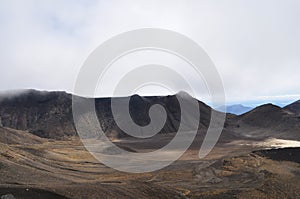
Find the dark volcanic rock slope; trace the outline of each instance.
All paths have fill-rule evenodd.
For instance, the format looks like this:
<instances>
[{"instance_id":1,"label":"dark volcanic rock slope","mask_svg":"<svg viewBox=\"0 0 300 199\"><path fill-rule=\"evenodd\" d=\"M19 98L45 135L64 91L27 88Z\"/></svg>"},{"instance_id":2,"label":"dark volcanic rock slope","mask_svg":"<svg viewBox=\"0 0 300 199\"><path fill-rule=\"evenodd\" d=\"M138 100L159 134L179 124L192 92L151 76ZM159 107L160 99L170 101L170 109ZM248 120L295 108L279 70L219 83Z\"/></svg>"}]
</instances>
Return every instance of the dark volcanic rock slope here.
<instances>
[{"instance_id":1,"label":"dark volcanic rock slope","mask_svg":"<svg viewBox=\"0 0 300 199\"><path fill-rule=\"evenodd\" d=\"M159 104L163 106L167 114L167 119L165 124L160 133L170 133L177 132L181 119L181 115L180 106L176 95L170 96L144 97L135 95L130 98L129 105L130 114L133 121L140 126L145 126L150 123L149 110L151 106L155 104ZM113 118L111 107L111 99L109 98L96 99L96 108L101 127L105 132L110 133L116 133L120 137L127 136L118 126ZM190 114L188 119L189 123L187 126L197 123L201 129L202 126L203 128L208 127L211 115L211 108L203 103L199 102L200 115L200 119ZM124 104L125 98L117 98L117 103L121 105Z\"/></svg>"},{"instance_id":2,"label":"dark volcanic rock slope","mask_svg":"<svg viewBox=\"0 0 300 199\"><path fill-rule=\"evenodd\" d=\"M52 138L58 138L64 136L75 135L75 130L72 122L71 95L67 94L63 92L42 92L30 90L21 94L10 97L2 97L0 104L0 115L2 126L22 130L26 130L33 134L37 135L41 137Z\"/></svg>"},{"instance_id":3,"label":"dark volcanic rock slope","mask_svg":"<svg viewBox=\"0 0 300 199\"><path fill-rule=\"evenodd\" d=\"M284 106L284 109L296 114L296 115L300 115L300 100L298 101L297 101L291 104L286 106L285 108Z\"/></svg>"},{"instance_id":4,"label":"dark volcanic rock slope","mask_svg":"<svg viewBox=\"0 0 300 199\"><path fill-rule=\"evenodd\" d=\"M62 92L43 92L32 90L13 96L0 96L0 126L26 131L44 138L62 139L67 136L72 136L76 135L72 113L72 95ZM240 116L236 116L228 114L225 126L228 132L235 132L235 136L262 139L270 137L288 139L300 140L300 118L298 114L300 111L299 102L296 102L284 108L269 104L258 107L251 111ZM149 111L150 107L155 104L159 104L163 106L167 113L167 120L160 133L170 133L177 132L180 122L181 115L180 106L177 98L182 97L186 100L190 100L190 97L184 93L171 96L142 97L137 95L130 97L129 109L133 121L140 126L144 126L150 123ZM111 107L111 98L97 98L95 101L96 112L102 129L108 136L115 137L120 137L129 136L117 126L112 114ZM189 114L187 128L191 124L199 123L199 127L204 129L209 126L212 109L202 102L198 102L200 111L200 120ZM122 105L129 99L124 97L122 98L115 98L118 104Z\"/></svg>"},{"instance_id":5,"label":"dark volcanic rock slope","mask_svg":"<svg viewBox=\"0 0 300 199\"><path fill-rule=\"evenodd\" d=\"M72 136L76 135L72 114L72 96L64 92L43 92L32 90L13 96L2 96L0 100L0 126L21 130L28 131L32 134L47 138L61 139L67 136ZM130 114L134 122L141 126L149 125L150 119L148 113L150 107L154 104L159 104L163 106L167 113L167 121L160 133L167 133L176 132L179 126L181 113L179 103L176 96L144 97L135 95L130 98ZM119 129L113 118L111 110L111 98L99 98L95 100L96 109L101 128L108 134L120 137L127 135ZM207 127L209 124L211 113L211 108L200 101L199 106L201 114L200 127ZM199 118L195 118L191 115L189 119L191 123L199 122ZM118 103L124 103L125 98L117 98Z\"/></svg>"},{"instance_id":6,"label":"dark volcanic rock slope","mask_svg":"<svg viewBox=\"0 0 300 199\"><path fill-rule=\"evenodd\" d=\"M281 108L272 104L267 104L258 107L253 110L238 117L231 121L231 125L234 131L241 135L251 138L258 138L258 139L271 137L275 138L290 139L300 140L300 119L297 115L290 111L286 109Z\"/></svg>"}]
</instances>

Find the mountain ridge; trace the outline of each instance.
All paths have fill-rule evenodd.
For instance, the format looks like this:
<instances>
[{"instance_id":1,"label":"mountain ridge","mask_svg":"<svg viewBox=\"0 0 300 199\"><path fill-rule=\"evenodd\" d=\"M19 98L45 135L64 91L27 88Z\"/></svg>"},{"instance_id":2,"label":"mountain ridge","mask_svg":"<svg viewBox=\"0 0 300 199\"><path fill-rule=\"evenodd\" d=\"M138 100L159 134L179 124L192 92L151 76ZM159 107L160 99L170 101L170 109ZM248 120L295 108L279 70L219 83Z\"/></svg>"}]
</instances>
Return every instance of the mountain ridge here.
<instances>
[{"instance_id":1,"label":"mountain ridge","mask_svg":"<svg viewBox=\"0 0 300 199\"><path fill-rule=\"evenodd\" d=\"M2 97L0 103L0 116L1 126L21 130L27 131L35 135L46 138L62 139L66 136L72 136L76 135L76 130L73 122L72 107L72 95L68 93L59 91L55 92L28 90L17 95ZM176 132L180 123L180 106L176 95L166 96L144 96L135 95L130 97L122 97L114 98L117 103L121 104L130 99L130 108L133 121L142 126L147 125L150 121L149 114L148 116L149 108L154 104L160 104L166 109L168 117L166 123L161 132L162 133L167 133ZM122 137L126 135L116 124L113 118L110 103L111 105L111 98L96 98L95 101L96 112L102 129L109 135ZM199 127L207 127L209 124L211 112L211 108L203 102L198 101L201 114ZM198 118L190 117L191 122L197 122ZM184 101L191 97L184 93ZM182 91L179 95L183 95Z\"/></svg>"},{"instance_id":2,"label":"mountain ridge","mask_svg":"<svg viewBox=\"0 0 300 199\"><path fill-rule=\"evenodd\" d=\"M299 140L300 138L299 129L300 131L299 117L293 113L285 109L270 103L263 105L257 107L251 111L237 117L232 123L234 126L234 131L238 133L247 135L248 137L267 138L272 137L276 138L289 139L294 139Z\"/></svg>"},{"instance_id":3,"label":"mountain ridge","mask_svg":"<svg viewBox=\"0 0 300 199\"><path fill-rule=\"evenodd\" d=\"M296 101L284 107L284 109L294 113L298 115L300 115L300 100Z\"/></svg>"},{"instance_id":4,"label":"mountain ridge","mask_svg":"<svg viewBox=\"0 0 300 199\"><path fill-rule=\"evenodd\" d=\"M2 96L0 102L0 126L28 132L43 138L58 139L64 139L68 137L77 135L73 120L72 107L72 95L68 93L60 91L54 92L27 90L29 91L20 93L22 94L5 97ZM272 104L265 104L241 115L226 114L226 120L224 126L227 132L234 132L236 136L264 138L270 137L300 140L299 130L300 130L299 118L297 114L297 106L293 105L293 111L290 110L289 106L282 108ZM155 104L159 104L163 106L167 113L167 120L163 128L160 132L164 134L177 132L180 122L180 106L176 95L162 96L143 96L136 95L129 97L123 97L113 98L121 105L129 100L131 118L137 125L144 126L150 123L149 112L150 107ZM127 137L128 135L120 129L114 120L111 109L111 98L95 98L95 104L96 112L102 129L108 137L117 138ZM200 119L190 115L188 119L192 127L197 121L199 125L198 129L207 129L210 123L211 114L214 109L199 100L198 102L200 114ZM188 100L191 96L181 92L179 96L184 95L184 100ZM189 127L189 123L185 126Z\"/></svg>"},{"instance_id":5,"label":"mountain ridge","mask_svg":"<svg viewBox=\"0 0 300 199\"><path fill-rule=\"evenodd\" d=\"M221 106L216 108L216 110L223 112L229 113L237 115L240 115L250 111L254 108L250 107L248 107L241 104L233 104L235 105Z\"/></svg>"}]
</instances>

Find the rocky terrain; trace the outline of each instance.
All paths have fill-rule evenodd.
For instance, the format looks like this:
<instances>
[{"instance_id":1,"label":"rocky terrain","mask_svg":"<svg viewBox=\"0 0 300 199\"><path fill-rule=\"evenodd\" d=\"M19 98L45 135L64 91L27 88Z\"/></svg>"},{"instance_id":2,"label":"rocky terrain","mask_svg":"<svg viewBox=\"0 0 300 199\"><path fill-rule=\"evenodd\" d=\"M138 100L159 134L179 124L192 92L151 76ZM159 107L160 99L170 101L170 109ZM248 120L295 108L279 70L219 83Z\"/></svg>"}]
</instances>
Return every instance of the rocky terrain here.
<instances>
[{"instance_id":1,"label":"rocky terrain","mask_svg":"<svg viewBox=\"0 0 300 199\"><path fill-rule=\"evenodd\" d=\"M71 136L76 134L75 128L72 123L72 112L71 95L67 94L63 92L41 92L33 90L29 90L21 93L17 95L11 96L2 96L0 102L0 118L2 126L20 130L28 131L33 134L41 137L48 138L61 138L65 136Z\"/></svg>"},{"instance_id":2,"label":"rocky terrain","mask_svg":"<svg viewBox=\"0 0 300 199\"><path fill-rule=\"evenodd\" d=\"M242 115L234 118L230 123L233 131L239 134L239 135L243 135L250 138L256 138L258 139L274 137L272 138L278 138L296 140L300 140L300 131L299 133L300 126L300 122L299 124L300 119L296 114L284 108L281 108L272 104L267 104L258 107L249 112Z\"/></svg>"},{"instance_id":3,"label":"rocky terrain","mask_svg":"<svg viewBox=\"0 0 300 199\"><path fill-rule=\"evenodd\" d=\"M194 145L177 161L166 168L155 172L139 174L130 174L116 171L105 166L92 157L84 148L79 140L75 137L69 140L55 141L42 138L23 132L25 137L22 143L7 144L1 143L0 168L0 196L11 194L16 198L137 198L259 198L298 198L300 191L300 168L298 163L290 160L279 160L264 154L264 150L254 151L258 149L255 145L251 145L252 141L243 141L244 144L230 143L219 143L206 159L198 159L198 154L201 138L196 139ZM125 145L133 151L142 152L149 149L142 143L131 144L130 140L124 140L115 144L119 145ZM154 139L147 140L148 146L156 146L168 142L164 134ZM3 128L0 132L7 131L13 134L22 132ZM282 151L284 156L290 154L287 150L285 155Z\"/></svg>"},{"instance_id":4,"label":"rocky terrain","mask_svg":"<svg viewBox=\"0 0 300 199\"><path fill-rule=\"evenodd\" d=\"M0 97L0 120L2 126L20 130L28 131L33 134L44 138L63 139L66 137L76 135L76 131L74 126L72 114L72 96L64 92L41 92L33 90L28 90L17 95L11 96L4 96ZM130 97L130 114L134 122L142 126L147 125L150 121L149 114L148 116L149 108L154 104L159 104L163 106L167 112L167 121L160 133L172 133L177 131L180 123L180 107L176 95L171 96L147 97L135 96ZM102 129L108 134L114 133L119 138L127 135L119 129L114 120L111 109L111 98L99 98L95 100L95 104L98 118ZM209 126L211 108L202 102L199 102L199 108L201 113L200 128ZM116 98L115 100L121 105L129 98ZM192 116L190 118L191 123L200 121Z\"/></svg>"},{"instance_id":5,"label":"rocky terrain","mask_svg":"<svg viewBox=\"0 0 300 199\"><path fill-rule=\"evenodd\" d=\"M289 148L272 149L266 150L255 151L255 153L261 156L266 157L270 159L276 160L279 161L288 161L295 162L300 164L300 158L299 154L300 152L300 148L294 148L296 147L291 148L287 147Z\"/></svg>"},{"instance_id":6,"label":"rocky terrain","mask_svg":"<svg viewBox=\"0 0 300 199\"><path fill-rule=\"evenodd\" d=\"M299 148L291 148L277 149L284 146L275 142L294 143L296 147L300 140L298 120L297 103L283 108L269 104L261 106L240 116L228 114L222 135L213 151L203 159L199 159L198 154L209 122L212 109L203 103L199 102L201 113L200 126L194 142L181 158L166 168L151 173L133 174L121 172L107 167L94 158L84 147L76 133L72 119L72 96L63 92L40 92L31 90L19 95L0 97L0 116L1 120L0 135L0 198L32 199L39 198L67 198L71 199L90 198L207 198L300 198L300 178ZM180 118L180 110L175 96L149 97L141 97L136 95L130 99L131 113L133 120L140 125L146 125L149 121L148 111L150 106L156 103L163 105L167 111L167 122L161 132L152 138L142 139L135 139L125 134L118 128L113 119L110 108L110 98L96 99L96 109L101 126L108 135L115 136L114 143L125 150L138 153L152 151L160 148L170 142L177 130ZM125 98L119 98L121 104ZM190 121L198 120L191 117Z\"/></svg>"}]
</instances>

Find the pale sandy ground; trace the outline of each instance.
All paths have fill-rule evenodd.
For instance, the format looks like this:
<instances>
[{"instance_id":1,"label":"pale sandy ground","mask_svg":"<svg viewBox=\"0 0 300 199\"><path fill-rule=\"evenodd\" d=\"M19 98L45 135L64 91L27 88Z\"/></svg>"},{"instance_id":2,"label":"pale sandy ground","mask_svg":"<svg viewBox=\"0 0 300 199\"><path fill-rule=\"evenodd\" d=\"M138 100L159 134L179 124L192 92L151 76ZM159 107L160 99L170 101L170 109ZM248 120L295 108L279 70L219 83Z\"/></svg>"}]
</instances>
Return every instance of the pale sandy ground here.
<instances>
[{"instance_id":1,"label":"pale sandy ground","mask_svg":"<svg viewBox=\"0 0 300 199\"><path fill-rule=\"evenodd\" d=\"M273 148L276 149L281 148L296 147L300 147L300 141L294 140L288 140L272 138L270 138L263 141L258 141L240 140L234 141L229 143L229 145L234 145L247 146L251 146L255 148L260 148L269 149Z\"/></svg>"}]
</instances>

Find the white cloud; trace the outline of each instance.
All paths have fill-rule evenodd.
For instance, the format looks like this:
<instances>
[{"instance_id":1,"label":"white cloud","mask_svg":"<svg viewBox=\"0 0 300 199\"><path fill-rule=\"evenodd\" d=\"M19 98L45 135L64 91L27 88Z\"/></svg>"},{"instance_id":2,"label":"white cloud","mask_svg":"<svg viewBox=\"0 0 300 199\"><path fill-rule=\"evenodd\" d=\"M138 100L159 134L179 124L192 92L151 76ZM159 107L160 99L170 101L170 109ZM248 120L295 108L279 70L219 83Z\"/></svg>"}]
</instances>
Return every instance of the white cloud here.
<instances>
[{"instance_id":1,"label":"white cloud","mask_svg":"<svg viewBox=\"0 0 300 199\"><path fill-rule=\"evenodd\" d=\"M195 0L187 1L170 0L160 1L123 0L101 1L67 1L4 0L0 2L0 62L1 66L0 81L0 90L27 88L32 88L52 90L63 90L72 91L74 82L81 65L91 51L104 41L117 34L130 30L145 27L152 27L170 29L185 34L200 44L214 61L220 73L223 80L228 100L235 101L260 100L259 96L277 96L288 95L295 98L300 92L299 76L300 72L300 2L296 0L281 1L277 0L262 0L244 1L240 0L218 1L199 1Z\"/></svg>"}]
</instances>

